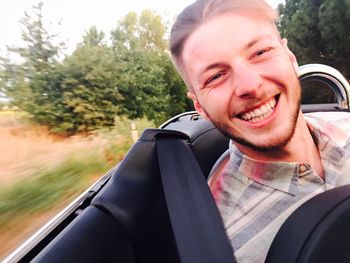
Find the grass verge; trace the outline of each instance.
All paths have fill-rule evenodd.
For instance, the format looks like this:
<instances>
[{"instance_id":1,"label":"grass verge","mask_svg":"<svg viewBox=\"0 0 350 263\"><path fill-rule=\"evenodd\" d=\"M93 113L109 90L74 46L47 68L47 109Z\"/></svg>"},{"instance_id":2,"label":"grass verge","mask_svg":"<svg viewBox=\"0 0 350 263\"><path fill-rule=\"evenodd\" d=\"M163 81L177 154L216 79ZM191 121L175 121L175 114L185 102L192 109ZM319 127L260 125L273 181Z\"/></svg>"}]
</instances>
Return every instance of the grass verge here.
<instances>
[{"instance_id":1,"label":"grass verge","mask_svg":"<svg viewBox=\"0 0 350 263\"><path fill-rule=\"evenodd\" d=\"M37 226L36 229L28 227L40 218L42 222L46 222L59 210L75 198L102 175L124 158L125 154L132 144L130 133L130 121L126 119L117 118L115 127L111 130L102 130L98 131L92 136L97 138L97 145L91 148L77 156L67 153L67 158L62 162L49 169L39 168L29 175L2 188L0 192L0 232L3 236L0 240L0 257L5 256L34 231L41 226ZM146 120L136 120L136 126L140 133L144 128L155 126ZM42 218L44 215L48 219Z\"/></svg>"},{"instance_id":2,"label":"grass verge","mask_svg":"<svg viewBox=\"0 0 350 263\"><path fill-rule=\"evenodd\" d=\"M104 159L97 156L90 155L83 160L71 159L66 161L52 170L39 172L32 176L18 182L2 191L0 195L0 229L6 226L10 222L14 215L25 214L27 216L35 212L48 209L54 204L64 197L78 192L87 187L90 182L89 178L93 175L103 173L109 169L111 165Z\"/></svg>"}]
</instances>

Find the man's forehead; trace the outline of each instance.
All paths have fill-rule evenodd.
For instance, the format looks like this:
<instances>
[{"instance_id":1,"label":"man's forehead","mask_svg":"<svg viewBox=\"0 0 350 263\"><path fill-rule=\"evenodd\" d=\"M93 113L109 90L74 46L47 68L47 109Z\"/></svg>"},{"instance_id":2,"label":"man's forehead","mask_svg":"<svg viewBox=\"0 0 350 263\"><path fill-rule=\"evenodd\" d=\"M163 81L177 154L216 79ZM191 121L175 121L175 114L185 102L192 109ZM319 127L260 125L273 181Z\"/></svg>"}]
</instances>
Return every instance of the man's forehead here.
<instances>
[{"instance_id":1,"label":"man's forehead","mask_svg":"<svg viewBox=\"0 0 350 263\"><path fill-rule=\"evenodd\" d=\"M202 59L215 60L226 55L227 51L243 51L250 48L259 42L268 41L279 41L279 37L277 31L271 22L256 15L241 13L230 13L215 17L205 22L200 26L190 35L185 44L183 50L182 59L185 65L196 59Z\"/></svg>"},{"instance_id":2,"label":"man's forehead","mask_svg":"<svg viewBox=\"0 0 350 263\"><path fill-rule=\"evenodd\" d=\"M209 40L214 35L223 39L228 38L236 39L238 41L247 38L254 37L260 34L276 33L275 25L263 17L253 14L245 12L232 12L230 13L225 13L211 18L204 22L193 31L188 38L184 46L192 39L200 37L200 38ZM223 33L229 33L227 34L221 34Z\"/></svg>"}]
</instances>

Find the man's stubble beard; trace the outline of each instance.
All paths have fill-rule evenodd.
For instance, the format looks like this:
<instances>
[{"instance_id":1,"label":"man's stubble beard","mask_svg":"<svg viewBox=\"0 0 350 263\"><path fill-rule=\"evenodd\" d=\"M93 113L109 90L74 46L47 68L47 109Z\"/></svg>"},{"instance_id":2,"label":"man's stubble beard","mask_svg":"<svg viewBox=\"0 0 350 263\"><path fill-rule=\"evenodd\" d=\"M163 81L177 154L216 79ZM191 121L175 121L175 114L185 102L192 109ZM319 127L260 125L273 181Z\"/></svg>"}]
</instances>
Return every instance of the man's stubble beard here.
<instances>
[{"instance_id":1,"label":"man's stubble beard","mask_svg":"<svg viewBox=\"0 0 350 263\"><path fill-rule=\"evenodd\" d=\"M284 136L277 141L272 144L258 145L242 137L236 135L234 130L230 127L226 125L216 121L211 118L204 108L203 109L204 111L210 119L214 126L226 136L233 140L235 142L256 151L263 152L273 151L278 150L284 147L292 138L294 134L298 118L300 112L301 102L301 87L299 81L297 89L299 91L299 95L296 108L292 114L290 120L290 126ZM260 136L257 133L256 136Z\"/></svg>"}]
</instances>

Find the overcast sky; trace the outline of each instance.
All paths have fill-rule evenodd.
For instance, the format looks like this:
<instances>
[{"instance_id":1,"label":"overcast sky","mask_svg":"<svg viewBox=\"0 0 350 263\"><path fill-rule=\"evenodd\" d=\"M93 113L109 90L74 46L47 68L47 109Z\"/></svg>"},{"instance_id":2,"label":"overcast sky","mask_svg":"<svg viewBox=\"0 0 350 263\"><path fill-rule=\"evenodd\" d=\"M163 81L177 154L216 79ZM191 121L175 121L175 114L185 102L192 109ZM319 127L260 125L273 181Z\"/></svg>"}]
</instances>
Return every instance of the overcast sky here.
<instances>
[{"instance_id":1,"label":"overcast sky","mask_svg":"<svg viewBox=\"0 0 350 263\"><path fill-rule=\"evenodd\" d=\"M154 10L164 17L171 19L186 6L195 0L174 0L170 1L166 0L98 0L43 0L43 15L46 23L57 24L61 19L61 25L57 27L52 27L53 32L58 32L68 48L67 52L74 50L76 44L80 41L86 30L95 25L99 30L103 30L107 35L113 27L114 28L116 21L131 11L141 12L141 10L148 9ZM3 0L0 12L0 52L3 54L6 45L20 45L21 41L21 26L19 22L20 18L24 16L25 11L30 11L32 6L37 4L40 0ZM275 7L283 0L267 0L271 5Z\"/></svg>"}]
</instances>

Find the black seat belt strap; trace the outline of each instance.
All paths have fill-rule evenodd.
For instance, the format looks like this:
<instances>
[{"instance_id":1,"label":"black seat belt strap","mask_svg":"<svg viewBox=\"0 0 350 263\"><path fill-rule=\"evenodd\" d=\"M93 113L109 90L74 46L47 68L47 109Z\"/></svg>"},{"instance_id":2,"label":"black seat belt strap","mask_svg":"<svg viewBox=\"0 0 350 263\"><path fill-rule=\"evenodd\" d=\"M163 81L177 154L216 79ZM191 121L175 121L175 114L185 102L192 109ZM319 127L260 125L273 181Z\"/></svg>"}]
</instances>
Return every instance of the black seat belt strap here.
<instances>
[{"instance_id":1,"label":"black seat belt strap","mask_svg":"<svg viewBox=\"0 0 350 263\"><path fill-rule=\"evenodd\" d=\"M157 147L158 157L164 192L168 208L170 218L180 258L182 263L229 263L236 262L233 253L232 247L227 238L221 218L209 188L200 168L189 146L185 140L163 134L157 137Z\"/></svg>"}]
</instances>

